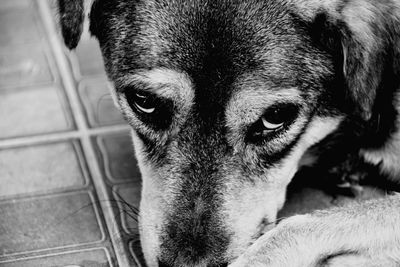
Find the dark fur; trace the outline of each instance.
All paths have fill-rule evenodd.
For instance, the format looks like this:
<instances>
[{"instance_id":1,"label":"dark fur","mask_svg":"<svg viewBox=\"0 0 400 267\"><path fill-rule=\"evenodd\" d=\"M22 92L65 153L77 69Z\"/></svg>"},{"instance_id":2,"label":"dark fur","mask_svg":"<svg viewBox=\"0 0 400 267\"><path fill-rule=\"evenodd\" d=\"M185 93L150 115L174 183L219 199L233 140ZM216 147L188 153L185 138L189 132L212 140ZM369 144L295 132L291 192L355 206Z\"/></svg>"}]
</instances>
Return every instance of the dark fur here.
<instances>
[{"instance_id":1,"label":"dark fur","mask_svg":"<svg viewBox=\"0 0 400 267\"><path fill-rule=\"evenodd\" d=\"M59 7L60 21L61 26L62 34L64 38L66 46L70 49L72 49L76 47L79 41L82 32L84 17L84 6L83 1L78 1L60 0L58 3Z\"/></svg>"}]
</instances>

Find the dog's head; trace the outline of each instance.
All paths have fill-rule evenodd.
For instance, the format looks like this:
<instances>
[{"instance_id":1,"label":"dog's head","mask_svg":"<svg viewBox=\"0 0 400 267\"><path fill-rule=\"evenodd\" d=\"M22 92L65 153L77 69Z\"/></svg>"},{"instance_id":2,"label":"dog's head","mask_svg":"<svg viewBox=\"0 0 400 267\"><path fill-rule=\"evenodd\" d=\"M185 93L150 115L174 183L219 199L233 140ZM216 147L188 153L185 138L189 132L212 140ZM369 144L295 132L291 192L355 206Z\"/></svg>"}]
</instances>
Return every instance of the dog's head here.
<instances>
[{"instance_id":1,"label":"dog's head","mask_svg":"<svg viewBox=\"0 0 400 267\"><path fill-rule=\"evenodd\" d=\"M95 0L90 13L90 30L100 43L108 76L115 89L112 93L119 108L133 129L133 140L143 179L140 221L141 240L146 261L151 266L219 266L238 256L258 237L265 226L275 221L277 212L283 205L287 185L301 164L307 150L335 130L347 113L366 121L371 117L376 89L380 86L386 45L385 38L376 27L383 19L378 7L366 0L343 1L325 0L284 1L276 0ZM72 49L76 46L81 31L83 4L79 1L60 1L61 19L67 45Z\"/></svg>"}]
</instances>

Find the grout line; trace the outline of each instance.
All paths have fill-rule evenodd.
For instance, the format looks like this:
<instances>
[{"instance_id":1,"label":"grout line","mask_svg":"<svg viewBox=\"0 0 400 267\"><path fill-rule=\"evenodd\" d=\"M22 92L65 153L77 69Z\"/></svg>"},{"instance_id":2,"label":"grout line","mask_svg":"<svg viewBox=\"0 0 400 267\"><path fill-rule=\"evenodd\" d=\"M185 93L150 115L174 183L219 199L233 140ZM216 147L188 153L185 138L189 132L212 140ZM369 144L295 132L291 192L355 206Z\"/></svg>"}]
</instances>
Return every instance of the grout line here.
<instances>
[{"instance_id":1,"label":"grout line","mask_svg":"<svg viewBox=\"0 0 400 267\"><path fill-rule=\"evenodd\" d=\"M19 147L29 145L34 145L44 143L54 142L61 141L65 141L69 139L75 139L80 137L79 132L74 131L70 132L50 133L50 134L34 136L24 137L20 137L9 139L0 140L0 149L6 149L15 147Z\"/></svg>"},{"instance_id":2,"label":"grout line","mask_svg":"<svg viewBox=\"0 0 400 267\"><path fill-rule=\"evenodd\" d=\"M57 132L45 134L30 136L18 137L6 139L0 139L0 149L6 149L30 145L35 145L44 143L68 141L68 140L73 139L83 138L84 134L80 131L68 131L64 132ZM130 127L125 125L115 125L113 126L107 126L96 128L91 129L87 129L87 134L91 137L93 136L109 134L125 132L129 131Z\"/></svg>"},{"instance_id":3,"label":"grout line","mask_svg":"<svg viewBox=\"0 0 400 267\"><path fill-rule=\"evenodd\" d=\"M131 128L127 125L122 124L122 125L107 126L103 127L95 128L89 130L89 135L93 136L96 135L108 134L122 132L128 132Z\"/></svg>"},{"instance_id":4,"label":"grout line","mask_svg":"<svg viewBox=\"0 0 400 267\"><path fill-rule=\"evenodd\" d=\"M9 263L14 264L23 261L37 259L44 259L56 256L65 255L80 254L78 253L93 251L103 251L105 254L107 259L110 263L112 265L108 249L107 249L103 247L92 247L94 248L89 248L75 249L70 251L66 251L54 252L49 254L43 255L38 254L40 255L35 254L20 258L16 259L10 258L12 259L8 259L8 257L3 257L5 258L0 260L0 264L4 264Z\"/></svg>"},{"instance_id":5,"label":"grout line","mask_svg":"<svg viewBox=\"0 0 400 267\"><path fill-rule=\"evenodd\" d=\"M95 189L100 200L109 200L106 183L102 178L101 180L102 174L96 158L96 152L95 152L90 139L90 131L86 123L83 109L80 105L79 97L76 90L73 76L63 51L63 45L58 37L52 14L49 6L48 1L38 0L36 2L38 6L54 55L67 95L69 99L73 114L75 118L82 144L83 149L85 153L88 166L91 172ZM111 240L113 244L115 253L120 267L129 267L129 260L124 247L116 218L114 211L111 207L106 205L104 201L101 201L100 203L104 216Z\"/></svg>"}]
</instances>

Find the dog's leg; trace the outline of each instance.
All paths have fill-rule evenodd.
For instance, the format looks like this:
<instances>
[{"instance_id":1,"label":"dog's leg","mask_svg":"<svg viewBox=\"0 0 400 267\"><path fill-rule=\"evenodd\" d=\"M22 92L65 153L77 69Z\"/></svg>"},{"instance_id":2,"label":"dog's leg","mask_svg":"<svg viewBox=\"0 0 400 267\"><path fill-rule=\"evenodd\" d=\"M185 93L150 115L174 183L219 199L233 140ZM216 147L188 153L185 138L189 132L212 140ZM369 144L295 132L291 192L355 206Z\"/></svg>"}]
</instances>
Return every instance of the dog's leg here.
<instances>
[{"instance_id":1,"label":"dog's leg","mask_svg":"<svg viewBox=\"0 0 400 267\"><path fill-rule=\"evenodd\" d=\"M307 215L301 215L292 217L283 221L275 228L261 237L241 256L233 263L230 267L257 266L307 267L318 266L338 266L339 262L343 266L391 266L400 266L400 193L383 199L369 201L326 211L320 211ZM355 263L359 265L349 265Z\"/></svg>"}]
</instances>

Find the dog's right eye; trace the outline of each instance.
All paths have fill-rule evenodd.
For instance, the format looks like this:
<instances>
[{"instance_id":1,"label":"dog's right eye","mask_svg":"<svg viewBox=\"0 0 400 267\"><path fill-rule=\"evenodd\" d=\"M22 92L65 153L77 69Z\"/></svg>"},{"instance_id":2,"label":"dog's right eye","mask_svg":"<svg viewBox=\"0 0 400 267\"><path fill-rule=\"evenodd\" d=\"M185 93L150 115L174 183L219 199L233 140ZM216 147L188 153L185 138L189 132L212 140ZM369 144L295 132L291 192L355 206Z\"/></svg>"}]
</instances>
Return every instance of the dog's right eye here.
<instances>
[{"instance_id":1,"label":"dog's right eye","mask_svg":"<svg viewBox=\"0 0 400 267\"><path fill-rule=\"evenodd\" d=\"M125 93L128 103L132 109L133 109L140 113L144 113L149 114L153 113L156 109L157 100L155 96L154 95L150 93L140 92L136 90L127 90Z\"/></svg>"},{"instance_id":2,"label":"dog's right eye","mask_svg":"<svg viewBox=\"0 0 400 267\"><path fill-rule=\"evenodd\" d=\"M135 89L137 88L127 88L124 92L127 101L132 110L136 113L140 120L150 127L156 130L163 130L169 127L172 120L173 106L172 100L161 97L151 92Z\"/></svg>"}]
</instances>

